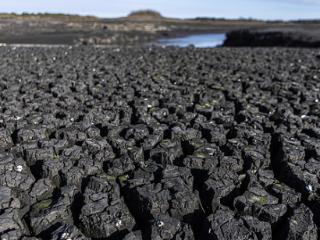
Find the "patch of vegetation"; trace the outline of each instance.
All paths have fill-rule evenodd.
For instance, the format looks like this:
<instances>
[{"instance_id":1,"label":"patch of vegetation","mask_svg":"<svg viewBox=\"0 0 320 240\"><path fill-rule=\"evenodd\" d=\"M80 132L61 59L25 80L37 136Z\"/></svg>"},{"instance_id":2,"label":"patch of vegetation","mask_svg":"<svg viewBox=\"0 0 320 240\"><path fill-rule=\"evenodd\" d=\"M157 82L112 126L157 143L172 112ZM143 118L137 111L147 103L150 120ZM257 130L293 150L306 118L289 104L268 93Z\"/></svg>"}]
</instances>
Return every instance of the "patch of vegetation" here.
<instances>
[{"instance_id":1,"label":"patch of vegetation","mask_svg":"<svg viewBox=\"0 0 320 240\"><path fill-rule=\"evenodd\" d=\"M35 204L33 207L34 209L43 210L49 208L52 203L52 200L50 199L46 199L48 200L44 200Z\"/></svg>"},{"instance_id":2,"label":"patch of vegetation","mask_svg":"<svg viewBox=\"0 0 320 240\"><path fill-rule=\"evenodd\" d=\"M128 180L129 179L129 175L121 175L123 176L119 176L118 178L120 182L124 182Z\"/></svg>"}]
</instances>

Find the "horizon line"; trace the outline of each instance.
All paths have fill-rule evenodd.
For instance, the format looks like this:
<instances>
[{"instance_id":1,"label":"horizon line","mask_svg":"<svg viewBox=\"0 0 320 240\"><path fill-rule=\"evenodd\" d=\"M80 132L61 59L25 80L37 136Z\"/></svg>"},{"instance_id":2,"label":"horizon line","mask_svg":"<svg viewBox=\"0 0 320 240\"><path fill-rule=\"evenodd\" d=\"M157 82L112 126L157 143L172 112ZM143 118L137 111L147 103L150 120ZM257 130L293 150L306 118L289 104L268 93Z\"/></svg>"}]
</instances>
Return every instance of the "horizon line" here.
<instances>
[{"instance_id":1,"label":"horizon line","mask_svg":"<svg viewBox=\"0 0 320 240\"><path fill-rule=\"evenodd\" d=\"M154 11L160 13L163 18L164 18L171 19L169 18L175 19L188 20L192 19L205 18L215 20L213 19L228 20L240 20L261 21L269 21L274 22L279 21L283 22L300 21L320 21L320 18L304 18L282 19L278 19L262 18L246 17L240 16L236 18L224 17L205 16L187 17L180 17L178 16L174 17L170 16L166 16L157 11L150 9L143 9L139 10L134 10L123 16L112 17L108 16L103 16L99 14L93 15L95 14L78 13L56 12L52 11L46 12L20 11L22 12L1 12L0 10L0 15L2 14L23 15L45 15L45 14L72 16L89 17L93 17L101 19L111 19L126 18L132 13L136 12L149 10Z\"/></svg>"}]
</instances>

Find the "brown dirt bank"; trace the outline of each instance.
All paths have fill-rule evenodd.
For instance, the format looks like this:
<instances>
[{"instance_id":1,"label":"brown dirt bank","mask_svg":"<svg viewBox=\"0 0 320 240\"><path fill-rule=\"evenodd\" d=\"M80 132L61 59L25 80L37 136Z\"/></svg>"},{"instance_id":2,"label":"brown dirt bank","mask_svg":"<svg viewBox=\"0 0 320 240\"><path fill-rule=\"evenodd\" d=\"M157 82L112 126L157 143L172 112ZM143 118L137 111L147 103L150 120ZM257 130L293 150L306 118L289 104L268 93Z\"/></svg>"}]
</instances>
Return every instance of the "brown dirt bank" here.
<instances>
[{"instance_id":1,"label":"brown dirt bank","mask_svg":"<svg viewBox=\"0 0 320 240\"><path fill-rule=\"evenodd\" d=\"M268 22L253 20L236 20L214 19L203 18L191 19L177 19L161 17L146 17L132 16L114 19L105 19L88 16L65 15L59 14L26 14L22 15L10 14L0 14L0 43L57 44L94 44L117 45L141 45L159 38L181 36L196 33L220 33L243 29L257 30L274 28L281 29L291 28L293 29L302 28L312 31L320 26L319 22Z\"/></svg>"}]
</instances>

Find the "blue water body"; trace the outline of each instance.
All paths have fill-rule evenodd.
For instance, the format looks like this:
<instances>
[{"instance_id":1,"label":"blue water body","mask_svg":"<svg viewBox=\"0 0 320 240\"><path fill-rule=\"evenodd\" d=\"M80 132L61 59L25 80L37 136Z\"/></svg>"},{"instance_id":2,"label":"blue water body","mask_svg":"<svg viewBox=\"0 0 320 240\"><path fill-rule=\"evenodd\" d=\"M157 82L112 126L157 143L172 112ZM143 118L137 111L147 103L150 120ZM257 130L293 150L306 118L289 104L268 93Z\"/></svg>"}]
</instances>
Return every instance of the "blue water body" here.
<instances>
[{"instance_id":1,"label":"blue water body","mask_svg":"<svg viewBox=\"0 0 320 240\"><path fill-rule=\"evenodd\" d=\"M194 35L190 35L183 37L174 38L160 39L157 43L161 45L168 46L186 47L192 45L193 45L198 48L205 48L216 47L222 45L225 39L226 35L224 34L198 34Z\"/></svg>"}]
</instances>

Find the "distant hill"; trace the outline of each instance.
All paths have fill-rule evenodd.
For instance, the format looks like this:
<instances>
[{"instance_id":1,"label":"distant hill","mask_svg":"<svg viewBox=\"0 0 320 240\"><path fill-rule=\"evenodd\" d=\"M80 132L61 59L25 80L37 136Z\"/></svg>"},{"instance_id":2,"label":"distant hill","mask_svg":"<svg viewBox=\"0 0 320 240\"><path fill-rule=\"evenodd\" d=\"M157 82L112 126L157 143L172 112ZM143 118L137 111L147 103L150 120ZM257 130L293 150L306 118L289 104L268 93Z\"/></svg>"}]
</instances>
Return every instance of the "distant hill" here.
<instances>
[{"instance_id":1,"label":"distant hill","mask_svg":"<svg viewBox=\"0 0 320 240\"><path fill-rule=\"evenodd\" d=\"M135 11L130 13L127 17L128 19L135 20L151 20L162 19L163 17L159 12L152 10L138 10L140 11Z\"/></svg>"}]
</instances>

